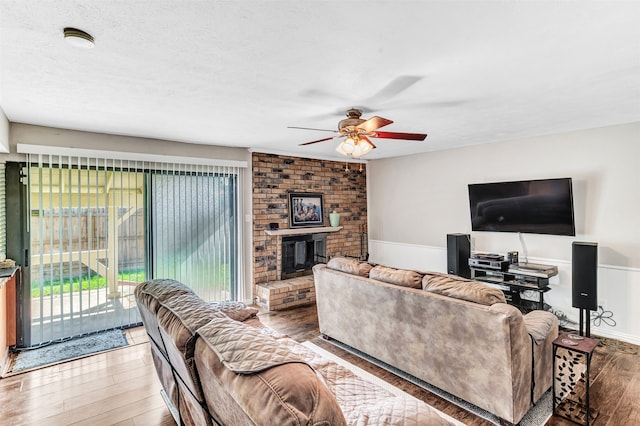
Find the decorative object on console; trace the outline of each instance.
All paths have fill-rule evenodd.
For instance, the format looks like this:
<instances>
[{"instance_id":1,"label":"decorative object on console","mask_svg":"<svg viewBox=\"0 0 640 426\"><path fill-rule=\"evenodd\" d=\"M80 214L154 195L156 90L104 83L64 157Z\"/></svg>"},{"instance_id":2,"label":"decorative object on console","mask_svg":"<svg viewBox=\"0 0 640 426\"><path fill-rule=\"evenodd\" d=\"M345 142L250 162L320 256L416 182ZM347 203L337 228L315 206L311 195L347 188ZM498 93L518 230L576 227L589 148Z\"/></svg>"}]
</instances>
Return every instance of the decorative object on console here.
<instances>
[{"instance_id":1,"label":"decorative object on console","mask_svg":"<svg viewBox=\"0 0 640 426\"><path fill-rule=\"evenodd\" d=\"M291 227L301 227L324 226L324 214L323 195L319 193L289 193L289 218Z\"/></svg>"},{"instance_id":2,"label":"decorative object on console","mask_svg":"<svg viewBox=\"0 0 640 426\"><path fill-rule=\"evenodd\" d=\"M340 222L340 214L335 210L333 210L333 212L329 214L329 218L330 224L332 227L336 227L339 226Z\"/></svg>"},{"instance_id":3,"label":"decorative object on console","mask_svg":"<svg viewBox=\"0 0 640 426\"><path fill-rule=\"evenodd\" d=\"M470 234L455 233L453 234L447 234L447 273L460 276L466 278L471 278L471 271L468 264L468 260L470 256Z\"/></svg>"},{"instance_id":4,"label":"decorative object on console","mask_svg":"<svg viewBox=\"0 0 640 426\"><path fill-rule=\"evenodd\" d=\"M591 242L572 242L572 306L579 309L579 329L580 335L590 336L590 311L594 311L598 309L597 302L597 266L598 262L597 249L597 243Z\"/></svg>"}]
</instances>

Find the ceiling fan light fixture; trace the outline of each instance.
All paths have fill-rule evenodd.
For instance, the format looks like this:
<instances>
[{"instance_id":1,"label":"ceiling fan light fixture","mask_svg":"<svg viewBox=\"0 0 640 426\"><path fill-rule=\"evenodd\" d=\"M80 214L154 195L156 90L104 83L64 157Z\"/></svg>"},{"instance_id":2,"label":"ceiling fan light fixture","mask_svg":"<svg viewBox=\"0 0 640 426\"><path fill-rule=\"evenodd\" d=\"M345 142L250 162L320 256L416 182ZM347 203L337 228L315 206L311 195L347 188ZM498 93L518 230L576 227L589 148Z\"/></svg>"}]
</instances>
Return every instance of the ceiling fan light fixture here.
<instances>
[{"instance_id":1,"label":"ceiling fan light fixture","mask_svg":"<svg viewBox=\"0 0 640 426\"><path fill-rule=\"evenodd\" d=\"M340 144L337 146L336 151L346 156L352 155L354 148L353 146L349 145L345 145L344 142Z\"/></svg>"},{"instance_id":2,"label":"ceiling fan light fixture","mask_svg":"<svg viewBox=\"0 0 640 426\"><path fill-rule=\"evenodd\" d=\"M366 154L370 152L373 148L373 146L368 140L364 139L358 139L354 148L354 150L351 155L356 158Z\"/></svg>"},{"instance_id":3,"label":"ceiling fan light fixture","mask_svg":"<svg viewBox=\"0 0 640 426\"><path fill-rule=\"evenodd\" d=\"M351 155L354 151L356 146L356 142L351 138L348 138L342 142L339 146L339 152L343 153L345 155Z\"/></svg>"},{"instance_id":4,"label":"ceiling fan light fixture","mask_svg":"<svg viewBox=\"0 0 640 426\"><path fill-rule=\"evenodd\" d=\"M65 40L68 44L72 46L77 48L90 49L94 47L95 45L93 36L84 31L74 28L70 27L66 27L63 31Z\"/></svg>"}]
</instances>

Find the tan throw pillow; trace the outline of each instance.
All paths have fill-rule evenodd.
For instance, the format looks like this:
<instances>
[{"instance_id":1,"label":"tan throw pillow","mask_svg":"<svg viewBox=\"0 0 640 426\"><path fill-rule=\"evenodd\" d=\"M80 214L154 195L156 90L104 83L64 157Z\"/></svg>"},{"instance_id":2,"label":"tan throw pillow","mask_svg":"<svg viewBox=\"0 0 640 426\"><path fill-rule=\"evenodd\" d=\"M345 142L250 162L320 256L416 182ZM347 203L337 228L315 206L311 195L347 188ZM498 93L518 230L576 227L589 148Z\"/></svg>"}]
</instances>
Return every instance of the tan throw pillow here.
<instances>
[{"instance_id":1,"label":"tan throw pillow","mask_svg":"<svg viewBox=\"0 0 640 426\"><path fill-rule=\"evenodd\" d=\"M453 275L434 273L429 273L424 276L422 283L423 290L451 297L489 306L498 303L506 303L504 293L499 289L487 285L480 282L463 278Z\"/></svg>"},{"instance_id":2,"label":"tan throw pillow","mask_svg":"<svg viewBox=\"0 0 640 426\"><path fill-rule=\"evenodd\" d=\"M327 268L359 276L368 277L371 269L373 266L365 262L361 262L356 259L347 258L341 257L333 257L327 264Z\"/></svg>"},{"instance_id":3,"label":"tan throw pillow","mask_svg":"<svg viewBox=\"0 0 640 426\"><path fill-rule=\"evenodd\" d=\"M397 269L378 265L370 270L369 277L372 279L401 286L415 288L421 288L422 284L422 274L412 270Z\"/></svg>"}]
</instances>

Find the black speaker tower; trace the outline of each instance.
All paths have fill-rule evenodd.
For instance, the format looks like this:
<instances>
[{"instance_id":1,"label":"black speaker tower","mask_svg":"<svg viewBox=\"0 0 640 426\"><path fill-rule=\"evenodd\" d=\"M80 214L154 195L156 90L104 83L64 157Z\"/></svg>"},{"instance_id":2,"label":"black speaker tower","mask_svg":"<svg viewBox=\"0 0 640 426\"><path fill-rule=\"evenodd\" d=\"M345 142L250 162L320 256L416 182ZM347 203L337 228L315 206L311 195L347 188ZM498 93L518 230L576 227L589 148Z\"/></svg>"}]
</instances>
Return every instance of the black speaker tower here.
<instances>
[{"instance_id":1,"label":"black speaker tower","mask_svg":"<svg viewBox=\"0 0 640 426\"><path fill-rule=\"evenodd\" d=\"M590 311L595 311L598 309L597 302L597 269L598 261L597 248L597 243L589 242L572 242L572 307L580 309L579 333L582 335L590 336ZM586 334L582 329L586 322Z\"/></svg>"},{"instance_id":2,"label":"black speaker tower","mask_svg":"<svg viewBox=\"0 0 640 426\"><path fill-rule=\"evenodd\" d=\"M470 235L466 234L456 233L454 234L447 234L447 273L460 276L466 278L471 278L471 271L468 262L470 255Z\"/></svg>"}]
</instances>

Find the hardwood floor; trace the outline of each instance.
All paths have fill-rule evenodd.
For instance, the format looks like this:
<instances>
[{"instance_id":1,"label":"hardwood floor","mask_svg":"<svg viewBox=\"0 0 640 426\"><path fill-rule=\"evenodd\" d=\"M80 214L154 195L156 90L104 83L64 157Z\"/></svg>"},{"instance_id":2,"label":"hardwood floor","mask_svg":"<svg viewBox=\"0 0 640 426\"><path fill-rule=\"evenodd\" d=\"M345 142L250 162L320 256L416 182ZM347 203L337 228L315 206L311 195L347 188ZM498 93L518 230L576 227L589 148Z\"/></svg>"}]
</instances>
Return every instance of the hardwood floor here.
<instances>
[{"instance_id":1,"label":"hardwood floor","mask_svg":"<svg viewBox=\"0 0 640 426\"><path fill-rule=\"evenodd\" d=\"M175 425L159 393L160 387L152 362L144 328L128 330L129 346L78 360L0 379L0 425ZM640 424L640 347L605 339L595 352L592 362L592 400L599 413L595 426L611 426ZM301 342L308 340L377 376L468 425L489 425L490 423L471 414L446 401L319 338L316 311L314 305L280 312L262 312L259 316L265 325L284 333ZM574 423L553 417L546 425L568 426Z\"/></svg>"},{"instance_id":2,"label":"hardwood floor","mask_svg":"<svg viewBox=\"0 0 640 426\"><path fill-rule=\"evenodd\" d=\"M594 352L591 367L591 405L599 410L599 415L594 424L600 426L640 425L640 347L623 342L602 338L602 343ZM300 342L308 340L375 375L447 414L471 426L490 425L491 423L469 413L431 393L418 387L323 340L319 336L315 306L284 311L264 313L260 314L261 321L266 325L290 336ZM546 423L550 426L567 426L576 424L555 416Z\"/></svg>"},{"instance_id":3,"label":"hardwood floor","mask_svg":"<svg viewBox=\"0 0 640 426\"><path fill-rule=\"evenodd\" d=\"M127 331L129 346L80 359L0 379L0 424L8 425L171 425L175 424L159 393L160 385L152 362L145 330L141 327Z\"/></svg>"}]
</instances>

